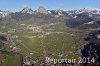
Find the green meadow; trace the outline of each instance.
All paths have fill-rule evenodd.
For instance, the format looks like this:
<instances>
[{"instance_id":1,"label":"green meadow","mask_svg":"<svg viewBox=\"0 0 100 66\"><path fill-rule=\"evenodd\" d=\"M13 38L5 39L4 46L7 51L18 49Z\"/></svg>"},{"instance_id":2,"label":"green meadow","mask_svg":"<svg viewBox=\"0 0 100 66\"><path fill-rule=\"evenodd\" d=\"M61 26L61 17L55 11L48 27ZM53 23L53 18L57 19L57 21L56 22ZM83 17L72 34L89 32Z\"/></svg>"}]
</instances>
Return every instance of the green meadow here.
<instances>
[{"instance_id":1,"label":"green meadow","mask_svg":"<svg viewBox=\"0 0 100 66\"><path fill-rule=\"evenodd\" d=\"M1 21L0 26L0 31L4 33L3 35L5 36L10 35L9 37L15 42L17 48L19 48L17 52L18 53L22 53L24 57L25 55L26 57L26 55L30 57L33 61L36 61L36 66L40 66L38 65L41 61L45 61L45 57L58 58L69 58L73 57L78 58L76 57L81 56L81 52L80 54L77 49L81 48L79 47L81 46L85 43L83 39L85 34L85 32L80 30L74 29L67 27L67 25L63 22L57 21L59 22L50 25L50 23L44 24L44 23L42 24L38 22L33 22L33 24L30 20L29 24L26 20L26 22L19 22L3 23ZM19 66L21 64L20 59L20 55L12 53L11 50L10 46L12 46L12 44L5 44L4 46L0 47L0 49L5 51L7 52L4 52L0 53L0 64L1 64L0 66ZM38 28L34 28L34 26L36 27ZM29 54L32 53L32 55ZM20 25L23 24L25 25ZM30 26L31 24L31 28ZM8 52L10 53L7 53Z\"/></svg>"}]
</instances>

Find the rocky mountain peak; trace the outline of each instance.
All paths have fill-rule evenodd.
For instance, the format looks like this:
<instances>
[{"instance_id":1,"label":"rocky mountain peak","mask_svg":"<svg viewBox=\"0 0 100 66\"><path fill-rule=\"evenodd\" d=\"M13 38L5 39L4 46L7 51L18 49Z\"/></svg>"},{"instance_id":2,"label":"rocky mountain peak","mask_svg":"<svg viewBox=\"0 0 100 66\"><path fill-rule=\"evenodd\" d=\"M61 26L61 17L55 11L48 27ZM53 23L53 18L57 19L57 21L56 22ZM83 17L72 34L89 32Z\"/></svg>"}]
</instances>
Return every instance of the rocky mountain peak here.
<instances>
[{"instance_id":1,"label":"rocky mountain peak","mask_svg":"<svg viewBox=\"0 0 100 66\"><path fill-rule=\"evenodd\" d=\"M45 7L41 6L39 6L37 10L37 12L45 14L43 13L47 13L47 9L46 11Z\"/></svg>"},{"instance_id":2,"label":"rocky mountain peak","mask_svg":"<svg viewBox=\"0 0 100 66\"><path fill-rule=\"evenodd\" d=\"M22 11L20 12L24 13L33 14L33 10L32 9L28 7L24 7Z\"/></svg>"}]
</instances>

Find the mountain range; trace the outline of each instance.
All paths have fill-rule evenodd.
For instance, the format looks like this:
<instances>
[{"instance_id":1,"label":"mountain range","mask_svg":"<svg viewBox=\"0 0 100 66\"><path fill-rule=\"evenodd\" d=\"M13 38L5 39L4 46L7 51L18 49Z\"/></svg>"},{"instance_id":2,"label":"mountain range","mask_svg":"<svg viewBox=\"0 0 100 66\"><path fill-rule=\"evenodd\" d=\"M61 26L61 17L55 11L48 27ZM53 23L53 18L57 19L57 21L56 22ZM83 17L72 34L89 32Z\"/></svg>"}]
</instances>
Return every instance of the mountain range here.
<instances>
[{"instance_id":1,"label":"mountain range","mask_svg":"<svg viewBox=\"0 0 100 66\"><path fill-rule=\"evenodd\" d=\"M100 9L87 9L85 8L77 10L68 10L68 11L57 9L59 10L47 10L42 6L40 6L37 10L33 11L32 9L28 7L24 7L21 11L17 12L4 11L0 10L0 21L6 20L6 19L18 21L23 20L27 20L33 18L44 18L50 20L48 19L53 18L58 19L59 17L59 20L64 20L62 21L66 22L66 24L70 27L78 27L82 25L83 27L83 25L87 25L88 24L89 26L89 22L93 21L94 22L99 20L100 18Z\"/></svg>"}]
</instances>

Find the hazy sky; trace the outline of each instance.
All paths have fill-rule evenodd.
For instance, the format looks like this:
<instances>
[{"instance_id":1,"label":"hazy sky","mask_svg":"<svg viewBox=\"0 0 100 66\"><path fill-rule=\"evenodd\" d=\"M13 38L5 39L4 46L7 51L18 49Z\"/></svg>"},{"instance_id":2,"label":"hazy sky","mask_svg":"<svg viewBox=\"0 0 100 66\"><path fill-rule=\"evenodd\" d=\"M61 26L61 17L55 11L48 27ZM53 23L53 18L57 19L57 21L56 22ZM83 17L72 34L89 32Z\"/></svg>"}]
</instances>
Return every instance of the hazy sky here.
<instances>
[{"instance_id":1,"label":"hazy sky","mask_svg":"<svg viewBox=\"0 0 100 66\"><path fill-rule=\"evenodd\" d=\"M40 4L41 5L43 6L47 9L63 9L68 10L73 9L88 8L100 8L100 0L0 0L0 10L7 10L16 11L20 11L24 6L28 6L34 10L36 10Z\"/></svg>"}]
</instances>

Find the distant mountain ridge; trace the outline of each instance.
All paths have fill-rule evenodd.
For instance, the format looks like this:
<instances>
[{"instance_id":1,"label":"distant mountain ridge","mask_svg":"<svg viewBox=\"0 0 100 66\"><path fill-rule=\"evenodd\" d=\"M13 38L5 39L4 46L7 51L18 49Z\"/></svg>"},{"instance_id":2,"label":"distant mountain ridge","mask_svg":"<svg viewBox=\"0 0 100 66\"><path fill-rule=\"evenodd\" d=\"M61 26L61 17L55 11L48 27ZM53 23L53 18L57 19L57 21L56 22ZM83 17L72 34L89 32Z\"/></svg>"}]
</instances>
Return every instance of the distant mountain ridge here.
<instances>
[{"instance_id":1,"label":"distant mountain ridge","mask_svg":"<svg viewBox=\"0 0 100 66\"><path fill-rule=\"evenodd\" d=\"M16 14L16 13L23 14L21 13L32 15L40 13L42 14L49 15L47 14L54 16L54 17L58 17L63 15L67 16L65 15L69 16L67 15L74 17L72 18L76 18L78 15L83 14L87 14L91 17L95 15L100 15L100 9L85 9L87 8L76 10L70 10L66 11L62 10L47 10L42 6L40 7L36 10L34 12L31 8L27 7L24 7L21 11L17 12L1 11L0 9L0 17L6 17L7 15ZM23 16L24 18L24 15ZM12 17L13 17L13 16L12 15Z\"/></svg>"},{"instance_id":2,"label":"distant mountain ridge","mask_svg":"<svg viewBox=\"0 0 100 66\"><path fill-rule=\"evenodd\" d=\"M82 28L85 26L83 25L87 25L87 22L90 27L91 25L90 26L88 22L94 21L94 22L100 20L100 9L89 9L85 8L77 10L68 10L68 11L57 9L59 10L48 10L44 8L46 7L41 6L36 10L32 10L32 9L28 7L24 7L21 11L17 12L2 11L0 9L0 21L8 19L6 20L10 19L11 20L19 20L17 21L23 20L27 20L33 18L42 18L48 20L51 18L60 19L58 20L63 20L68 26L73 28L74 27L78 27L82 25L83 27Z\"/></svg>"}]
</instances>

